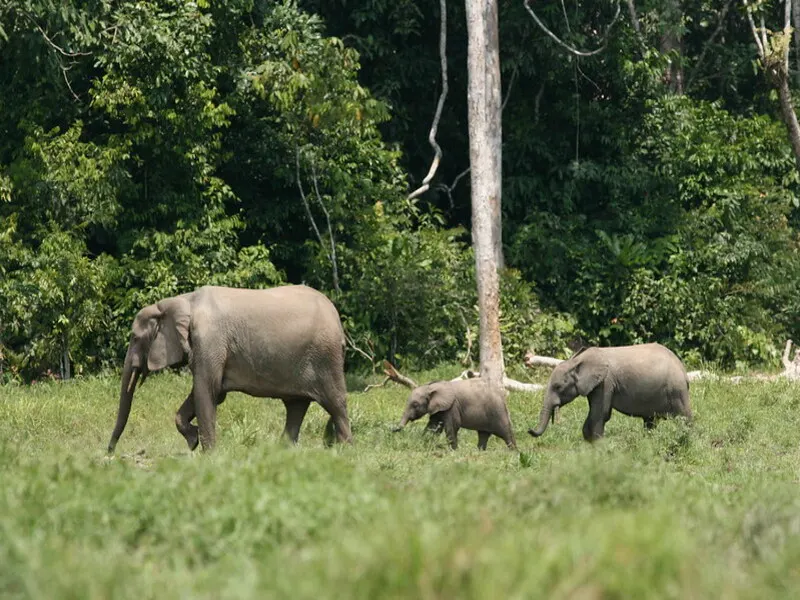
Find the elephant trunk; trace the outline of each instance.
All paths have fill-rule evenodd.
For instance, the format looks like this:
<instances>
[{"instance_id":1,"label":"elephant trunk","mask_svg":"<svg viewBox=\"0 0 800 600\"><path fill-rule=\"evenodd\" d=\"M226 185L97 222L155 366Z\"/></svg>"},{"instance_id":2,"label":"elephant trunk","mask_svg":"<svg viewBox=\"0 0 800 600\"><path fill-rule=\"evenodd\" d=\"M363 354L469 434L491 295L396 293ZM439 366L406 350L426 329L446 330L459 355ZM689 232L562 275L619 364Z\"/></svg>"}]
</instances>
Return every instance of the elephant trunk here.
<instances>
[{"instance_id":1,"label":"elephant trunk","mask_svg":"<svg viewBox=\"0 0 800 600\"><path fill-rule=\"evenodd\" d=\"M405 412L401 420L398 425L393 428L394 433L395 432L399 432L400 431L406 426L410 419L408 412Z\"/></svg>"},{"instance_id":2,"label":"elephant trunk","mask_svg":"<svg viewBox=\"0 0 800 600\"><path fill-rule=\"evenodd\" d=\"M556 405L552 400L548 398L544 402L543 406L540 413L539 423L535 428L529 429L529 434L535 437L541 436L547 428L549 422L554 416L554 409Z\"/></svg>"},{"instance_id":3,"label":"elephant trunk","mask_svg":"<svg viewBox=\"0 0 800 600\"><path fill-rule=\"evenodd\" d=\"M121 380L120 398L117 419L107 450L109 454L113 453L116 445L124 430L130 413L135 387L140 375L140 369L132 365L132 359L129 354L126 359Z\"/></svg>"}]
</instances>

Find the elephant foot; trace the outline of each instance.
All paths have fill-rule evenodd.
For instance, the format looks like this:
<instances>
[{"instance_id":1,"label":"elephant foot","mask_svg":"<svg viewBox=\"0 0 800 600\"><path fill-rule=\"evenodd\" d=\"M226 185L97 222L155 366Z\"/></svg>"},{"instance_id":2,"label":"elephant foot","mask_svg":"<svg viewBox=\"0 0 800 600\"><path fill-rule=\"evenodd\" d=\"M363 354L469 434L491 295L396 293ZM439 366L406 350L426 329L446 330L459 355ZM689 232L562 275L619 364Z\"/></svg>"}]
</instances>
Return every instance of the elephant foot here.
<instances>
[{"instance_id":1,"label":"elephant foot","mask_svg":"<svg viewBox=\"0 0 800 600\"><path fill-rule=\"evenodd\" d=\"M330 417L326 425L323 436L323 444L327 447L332 447L334 442L336 438L336 430L334 422L332 417Z\"/></svg>"},{"instance_id":2,"label":"elephant foot","mask_svg":"<svg viewBox=\"0 0 800 600\"><path fill-rule=\"evenodd\" d=\"M198 430L197 426L190 425L187 432L181 432L185 439L191 452L192 451L196 450L199 444L199 439Z\"/></svg>"}]
</instances>

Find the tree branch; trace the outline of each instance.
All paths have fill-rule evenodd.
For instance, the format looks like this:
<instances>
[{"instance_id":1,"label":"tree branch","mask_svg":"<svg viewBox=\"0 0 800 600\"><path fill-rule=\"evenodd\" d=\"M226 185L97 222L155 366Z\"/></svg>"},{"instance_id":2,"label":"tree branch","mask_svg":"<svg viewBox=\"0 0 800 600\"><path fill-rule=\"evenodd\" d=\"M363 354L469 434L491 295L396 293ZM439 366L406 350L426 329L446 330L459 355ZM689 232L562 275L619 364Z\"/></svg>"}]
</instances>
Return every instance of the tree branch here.
<instances>
[{"instance_id":1,"label":"tree branch","mask_svg":"<svg viewBox=\"0 0 800 600\"><path fill-rule=\"evenodd\" d=\"M587 57L595 55L605 50L607 45L611 29L616 22L620 14L621 7L620 2L617 2L616 12L611 22L608 26L606 31L605 38L600 47L591 51L587 51L579 50L575 48L563 41L550 30L544 24L535 13L530 6L530 0L524 0L523 4L528 12L540 28L552 39L563 48L569 52L577 56Z\"/></svg>"},{"instance_id":2,"label":"tree branch","mask_svg":"<svg viewBox=\"0 0 800 600\"><path fill-rule=\"evenodd\" d=\"M73 89L67 75L67 71L72 67L66 67L62 65L59 60L59 66L62 72L63 77L68 88L71 94L76 101L79 101L80 99Z\"/></svg>"},{"instance_id":3,"label":"tree branch","mask_svg":"<svg viewBox=\"0 0 800 600\"><path fill-rule=\"evenodd\" d=\"M710 47L718 35L722 32L726 18L730 8L733 4L733 0L727 0L727 1L721 12L717 26L715 30L705 43L700 55L695 63L691 73L686 84L686 89L688 90L694 80L696 75L699 71L699 67L703 62Z\"/></svg>"},{"instance_id":4,"label":"tree branch","mask_svg":"<svg viewBox=\"0 0 800 600\"><path fill-rule=\"evenodd\" d=\"M356 345L355 342L349 334L345 332L345 339L347 346L367 359L371 363L373 374L375 370L375 360L374 352L371 354L369 354L361 348ZM368 340L367 342L368 346L370 346L370 350L373 350Z\"/></svg>"},{"instance_id":5,"label":"tree branch","mask_svg":"<svg viewBox=\"0 0 800 600\"><path fill-rule=\"evenodd\" d=\"M441 74L442 78L442 89L438 101L433 121L429 133L428 140L434 151L434 157L429 170L420 187L408 196L409 200L416 198L425 192L430 188L430 183L434 176L438 168L442 155L442 151L436 140L436 136L446 97L448 93L448 81L446 47L447 25L446 0L440 0L440 41L439 45Z\"/></svg>"},{"instance_id":6,"label":"tree branch","mask_svg":"<svg viewBox=\"0 0 800 600\"><path fill-rule=\"evenodd\" d=\"M503 387L510 391L516 391L528 393L541 391L546 387L540 384L526 383L504 377L503 380ZM480 372L469 370L465 370L458 376L449 381L456 381L475 378L480 378Z\"/></svg>"},{"instance_id":7,"label":"tree branch","mask_svg":"<svg viewBox=\"0 0 800 600\"><path fill-rule=\"evenodd\" d=\"M340 292L338 272L338 267L335 243L334 235L332 230L329 213L325 206L318 188L318 183L314 161L311 163L312 171L312 179L317 200L325 216L328 232L330 244L330 250L329 255L332 265L332 277L334 289L338 294Z\"/></svg>"},{"instance_id":8,"label":"tree branch","mask_svg":"<svg viewBox=\"0 0 800 600\"><path fill-rule=\"evenodd\" d=\"M51 39L40 25L39 25L31 14L23 10L24 11L20 11L34 26L38 30L45 40L48 45L62 55L66 57L90 56L92 53L78 52L70 52L65 50L59 46Z\"/></svg>"},{"instance_id":9,"label":"tree branch","mask_svg":"<svg viewBox=\"0 0 800 600\"><path fill-rule=\"evenodd\" d=\"M634 0L626 0L631 21L631 23L635 31L637 36L642 44L645 46L641 31L641 26L639 21L634 3Z\"/></svg>"},{"instance_id":10,"label":"tree branch","mask_svg":"<svg viewBox=\"0 0 800 600\"><path fill-rule=\"evenodd\" d=\"M564 361L556 358L535 355L532 351L528 351L525 356L523 361L526 367L543 366L554 367Z\"/></svg>"},{"instance_id":11,"label":"tree branch","mask_svg":"<svg viewBox=\"0 0 800 600\"><path fill-rule=\"evenodd\" d=\"M743 0L746 11L748 22L750 26L752 34L757 46L759 55L763 60L766 55L765 49L760 40L754 20L752 14L752 9L747 0Z\"/></svg>"},{"instance_id":12,"label":"tree branch","mask_svg":"<svg viewBox=\"0 0 800 600\"><path fill-rule=\"evenodd\" d=\"M310 206L303 188L302 183L300 165L300 149L296 144L296 178L297 184L307 217L318 240L323 249L325 249L325 244L311 211ZM339 293L338 274L335 252L335 247L327 211L325 208L318 191L316 174L314 169L313 174L313 181L318 199L326 216L329 232L331 236L331 244L333 255L331 251L325 250L328 257L332 264L334 289Z\"/></svg>"}]
</instances>

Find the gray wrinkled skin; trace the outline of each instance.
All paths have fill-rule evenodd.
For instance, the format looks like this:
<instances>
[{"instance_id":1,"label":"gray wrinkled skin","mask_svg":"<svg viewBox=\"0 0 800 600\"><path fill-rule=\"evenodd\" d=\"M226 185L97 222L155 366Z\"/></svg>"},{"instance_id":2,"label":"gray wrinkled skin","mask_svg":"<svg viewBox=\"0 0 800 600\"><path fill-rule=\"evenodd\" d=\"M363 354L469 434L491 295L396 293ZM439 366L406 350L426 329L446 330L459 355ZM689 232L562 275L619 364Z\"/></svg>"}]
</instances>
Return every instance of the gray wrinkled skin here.
<instances>
[{"instance_id":1,"label":"gray wrinkled skin","mask_svg":"<svg viewBox=\"0 0 800 600\"><path fill-rule=\"evenodd\" d=\"M639 345L603 348L593 347L580 351L554 369L545 391L543 405L537 427L528 431L535 438L543 434L555 408L565 405L578 396L587 396L589 403L589 413L583 427L584 439L594 441L603 436L605 423L611 418L612 409L630 416L641 417L646 428L654 428L657 418L668 416L683 416L690 420L692 416L689 399L689 383L685 369L679 358L667 348L658 344L643 344Z\"/></svg>"},{"instance_id":2,"label":"gray wrinkled skin","mask_svg":"<svg viewBox=\"0 0 800 600\"><path fill-rule=\"evenodd\" d=\"M444 431L452 448L456 450L458 443L458 429L464 428L478 431L478 448L485 450L489 437L495 435L501 438L510 449L516 449L516 443L505 399L505 390L492 388L478 378L450 382L444 381L434 382L415 388L409 396L405 410L400 422L394 430L399 432L409 422L419 419L426 415L431 415L427 430L435 432Z\"/></svg>"}]
</instances>

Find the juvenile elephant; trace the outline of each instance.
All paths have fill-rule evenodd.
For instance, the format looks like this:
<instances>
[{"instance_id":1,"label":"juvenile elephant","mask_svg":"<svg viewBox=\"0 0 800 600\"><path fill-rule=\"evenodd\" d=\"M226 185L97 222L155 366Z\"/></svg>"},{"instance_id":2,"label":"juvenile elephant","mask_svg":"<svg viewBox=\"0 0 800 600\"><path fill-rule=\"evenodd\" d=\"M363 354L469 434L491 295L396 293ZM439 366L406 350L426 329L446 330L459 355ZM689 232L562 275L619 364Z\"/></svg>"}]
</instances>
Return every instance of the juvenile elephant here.
<instances>
[{"instance_id":1,"label":"juvenile elephant","mask_svg":"<svg viewBox=\"0 0 800 600\"><path fill-rule=\"evenodd\" d=\"M415 388L409 396L402 419L394 431L401 431L409 421L414 421L421 418L427 414L431 415L427 429L437 433L440 422L452 448L456 450L458 443L458 432L461 427L478 431L478 449L485 450L489 437L493 434L503 439L510 449L516 449L516 443L505 399L504 389L492 389L486 382L476 378L456 381L437 381Z\"/></svg>"},{"instance_id":2,"label":"juvenile elephant","mask_svg":"<svg viewBox=\"0 0 800 600\"><path fill-rule=\"evenodd\" d=\"M643 418L645 427L649 429L655 427L655 418L670 415L682 415L691 419L688 378L683 364L675 354L660 344L653 343L630 346L601 348L595 347L581 350L555 368L549 380L537 427L528 431L535 438L544 433L555 408L567 404L579 395L588 396L589 413L583 427L583 436L588 441L593 441L603 436L605 423L610 419L612 408L626 415Z\"/></svg>"},{"instance_id":3,"label":"juvenile elephant","mask_svg":"<svg viewBox=\"0 0 800 600\"><path fill-rule=\"evenodd\" d=\"M285 435L295 443L310 402L315 401L330 414L325 438L332 438L334 431L340 442L350 442L352 438L347 410L344 371L344 336L338 312L327 296L307 286L288 286L259 290L206 286L193 292L166 299L142 309L135 318L123 370L117 421L108 446L109 454L113 451L127 423L137 380L144 381L149 372L187 361L193 375L192 390L176 414L175 425L193 451L200 442L204 450L214 447L216 434L216 407L223 402L228 392L238 391L257 397L281 398L286 408ZM198 426L190 423L196 415Z\"/></svg>"}]
</instances>

